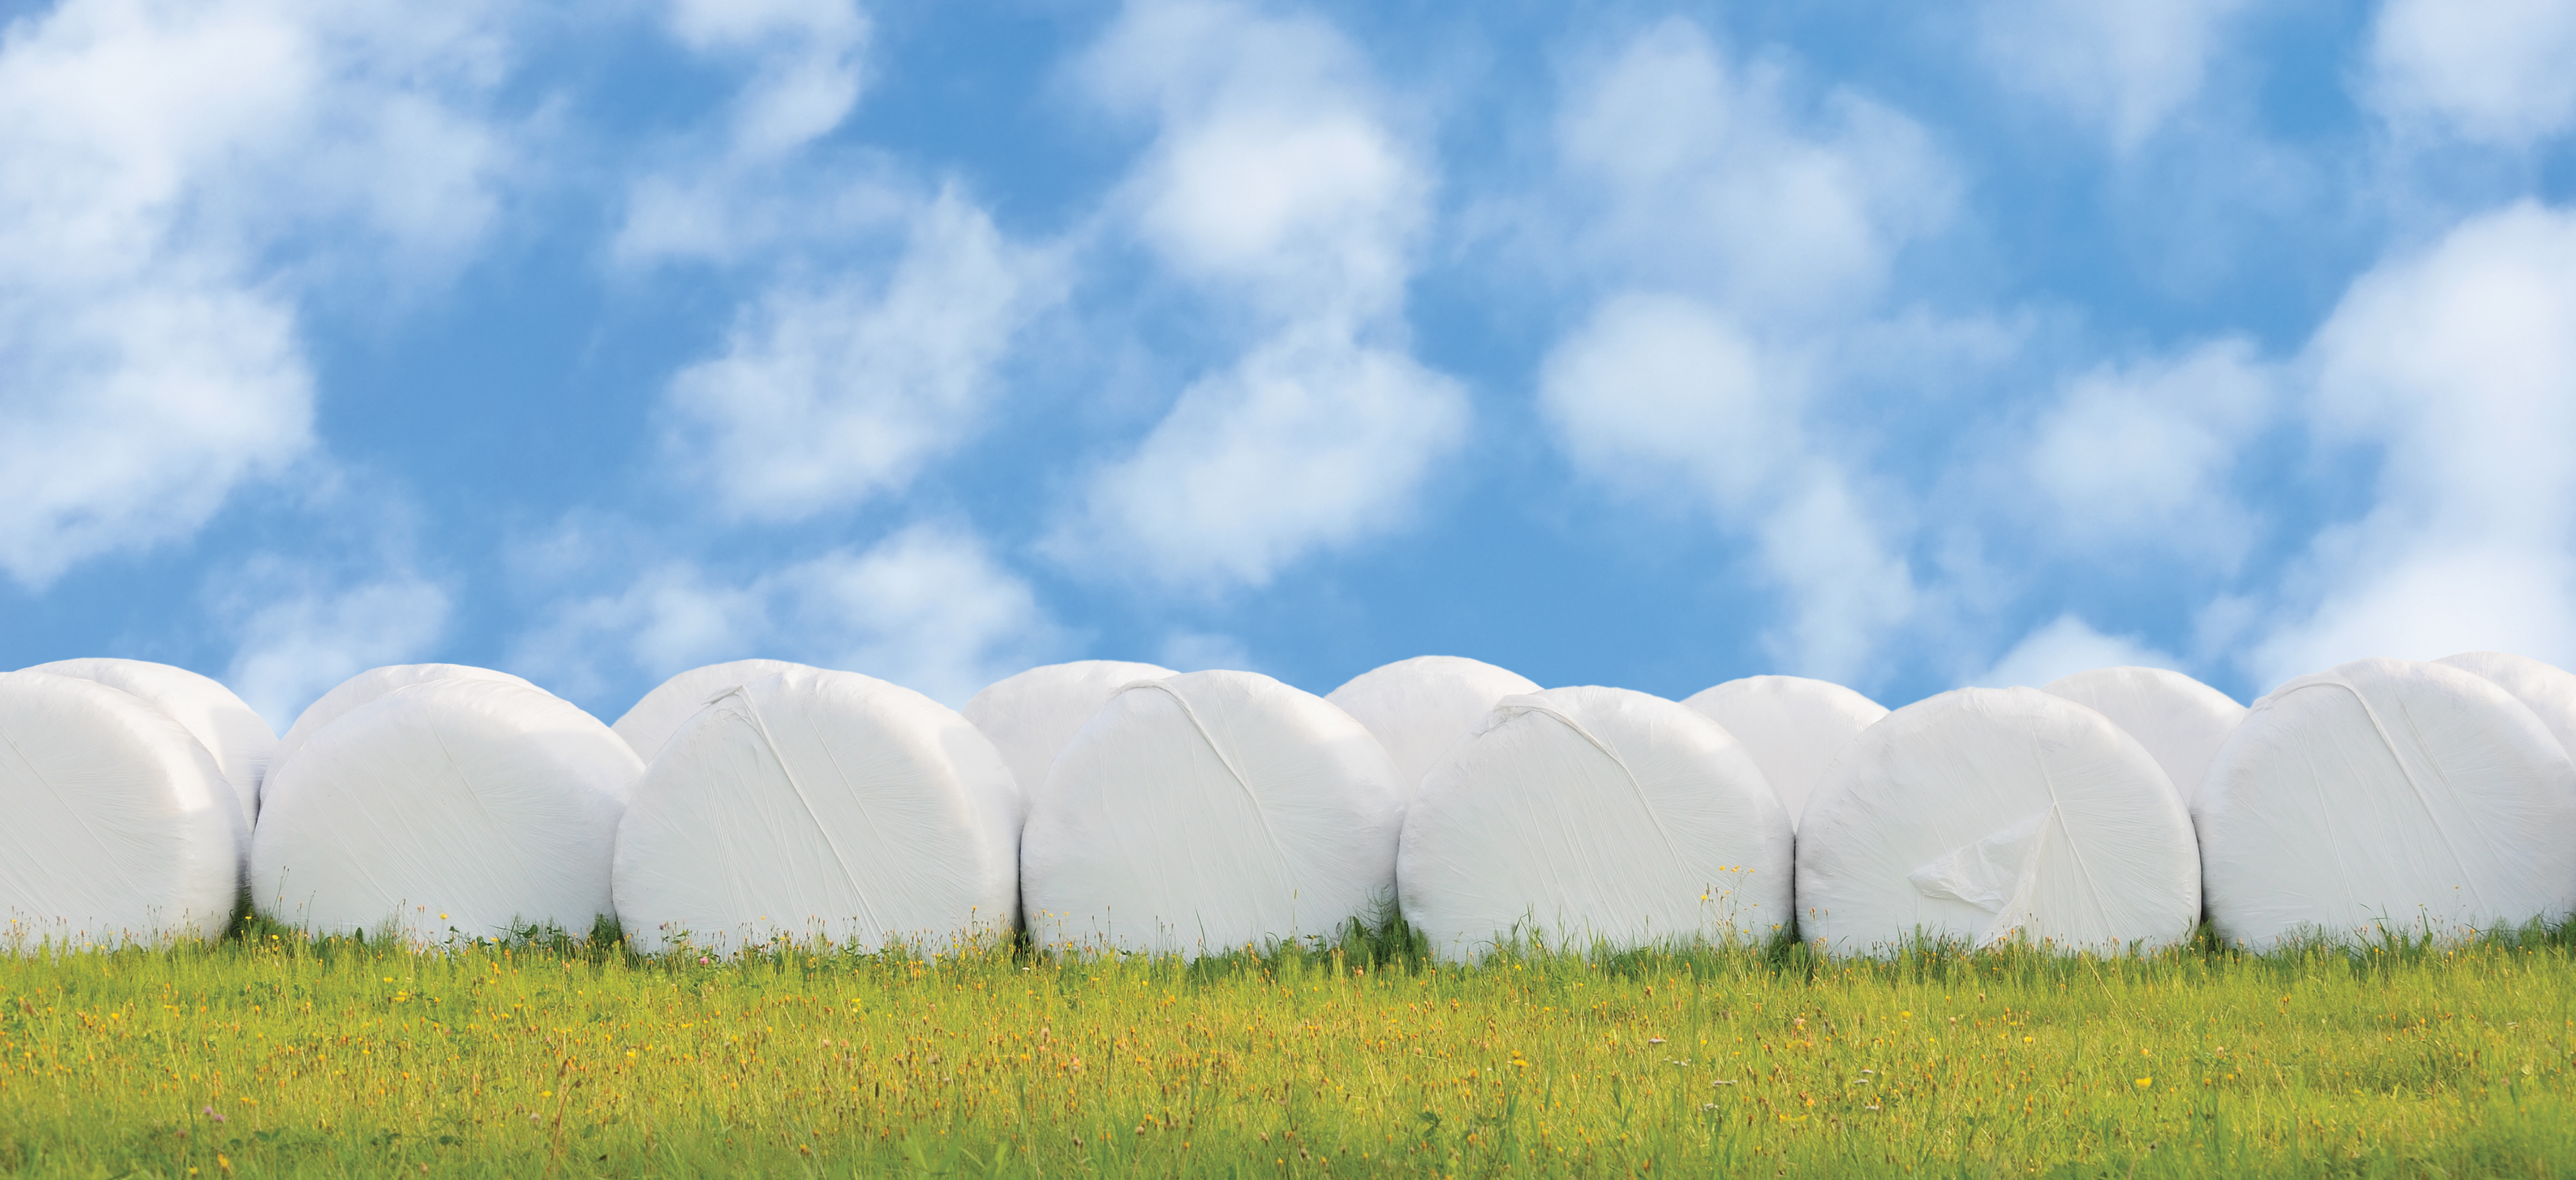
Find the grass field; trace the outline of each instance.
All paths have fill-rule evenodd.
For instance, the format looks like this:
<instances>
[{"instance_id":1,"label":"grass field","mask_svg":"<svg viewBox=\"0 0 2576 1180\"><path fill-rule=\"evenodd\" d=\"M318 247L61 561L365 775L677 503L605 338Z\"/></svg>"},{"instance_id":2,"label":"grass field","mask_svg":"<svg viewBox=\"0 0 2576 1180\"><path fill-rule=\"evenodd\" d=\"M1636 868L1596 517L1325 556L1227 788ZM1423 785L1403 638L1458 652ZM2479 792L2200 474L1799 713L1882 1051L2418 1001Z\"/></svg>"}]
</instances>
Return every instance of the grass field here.
<instances>
[{"instance_id":1,"label":"grass field","mask_svg":"<svg viewBox=\"0 0 2576 1180\"><path fill-rule=\"evenodd\" d=\"M2576 952L2565 929L2446 950L2414 945L2256 957L2201 947L2138 960L1928 950L1891 963L1822 962L1795 946L1592 957L1528 953L1469 969L1432 968L1394 938L1196 963L1062 959L1002 949L938 962L786 950L734 964L655 959L559 940L425 953L347 939L316 943L251 926L217 944L0 960L0 1170L39 1175L1348 1175L2576 1175Z\"/></svg>"}]
</instances>

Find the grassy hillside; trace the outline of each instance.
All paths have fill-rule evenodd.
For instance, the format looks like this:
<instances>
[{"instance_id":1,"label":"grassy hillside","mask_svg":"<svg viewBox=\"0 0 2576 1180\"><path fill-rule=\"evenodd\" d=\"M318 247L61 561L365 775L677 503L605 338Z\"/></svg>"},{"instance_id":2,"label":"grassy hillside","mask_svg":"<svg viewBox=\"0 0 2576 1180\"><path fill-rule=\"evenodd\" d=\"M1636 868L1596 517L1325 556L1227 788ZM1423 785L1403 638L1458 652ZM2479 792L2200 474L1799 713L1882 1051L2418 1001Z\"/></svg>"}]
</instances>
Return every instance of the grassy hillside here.
<instances>
[{"instance_id":1,"label":"grassy hillside","mask_svg":"<svg viewBox=\"0 0 2576 1180\"><path fill-rule=\"evenodd\" d=\"M1002 950L939 962L784 951L734 964L647 960L554 939L433 953L251 929L216 945L0 960L0 1171L65 1175L551 1175L1326 1175L1917 1174L1938 1175L2576 1175L2576 957L2563 930L2445 950L2406 945L2257 957L2201 947L2142 960L1928 950L1885 965L1817 961L1798 947L1588 957L1527 953L1468 970L1430 967L1395 938L1197 963L1067 960Z\"/></svg>"}]
</instances>

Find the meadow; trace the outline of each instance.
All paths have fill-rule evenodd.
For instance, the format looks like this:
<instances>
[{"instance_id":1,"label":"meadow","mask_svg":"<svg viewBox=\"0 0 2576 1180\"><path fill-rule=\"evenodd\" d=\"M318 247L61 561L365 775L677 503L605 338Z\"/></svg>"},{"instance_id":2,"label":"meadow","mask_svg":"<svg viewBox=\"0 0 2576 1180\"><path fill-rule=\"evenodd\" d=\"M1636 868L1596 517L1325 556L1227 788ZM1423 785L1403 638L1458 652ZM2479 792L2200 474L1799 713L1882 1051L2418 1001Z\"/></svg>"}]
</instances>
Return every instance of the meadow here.
<instances>
[{"instance_id":1,"label":"meadow","mask_svg":"<svg viewBox=\"0 0 2576 1180\"><path fill-rule=\"evenodd\" d=\"M543 936L425 951L364 939L313 940L248 921L219 943L0 958L0 1171L15 1175L130 1176L549 1175L1342 1176L1385 1175L2576 1176L2576 936L2536 929L2446 949L2404 939L2256 956L2202 944L2142 958L1923 947L1887 963L1822 960L1797 945L1585 955L1522 949L1469 969L1427 963L1400 927L1193 963L1051 955L1003 945L940 960L783 946L733 963L631 956L608 940Z\"/></svg>"}]
</instances>

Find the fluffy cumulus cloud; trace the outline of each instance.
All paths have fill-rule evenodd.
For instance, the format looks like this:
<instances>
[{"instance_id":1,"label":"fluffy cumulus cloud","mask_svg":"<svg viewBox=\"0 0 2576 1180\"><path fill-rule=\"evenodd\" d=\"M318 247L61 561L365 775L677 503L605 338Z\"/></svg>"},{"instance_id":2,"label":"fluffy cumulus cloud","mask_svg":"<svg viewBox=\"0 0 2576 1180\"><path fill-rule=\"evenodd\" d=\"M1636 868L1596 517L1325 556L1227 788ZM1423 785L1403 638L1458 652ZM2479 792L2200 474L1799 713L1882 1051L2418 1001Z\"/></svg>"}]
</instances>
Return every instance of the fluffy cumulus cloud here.
<instances>
[{"instance_id":1,"label":"fluffy cumulus cloud","mask_svg":"<svg viewBox=\"0 0 2576 1180\"><path fill-rule=\"evenodd\" d=\"M1817 422L1819 403L1830 398L1833 368L1818 361L1872 326L1897 251L1946 223L1955 187L1922 130L1905 117L1852 93L1801 99L1799 80L1780 66L1735 63L1696 25L1674 19L1643 29L1570 81L1557 131L1566 199L1578 227L1575 269L1607 293L1551 350L1539 378L1541 412L1580 471L1633 496L1676 498L1753 543L1759 571L1780 591L1783 613L1765 642L1785 668L1826 676L1866 677L1888 633L1917 607L1918 589L1904 552L1909 524L1854 474L1865 457L1840 452Z\"/></svg>"},{"instance_id":2,"label":"fluffy cumulus cloud","mask_svg":"<svg viewBox=\"0 0 2576 1180\"><path fill-rule=\"evenodd\" d=\"M2279 621L2248 655L2249 668L2269 684L2363 655L2433 658L2461 650L2495 647L2565 664L2576 661L2576 453L2566 442L2576 436L2576 212L2526 203L2468 220L2426 249L2393 257L2356 282L2308 347L2315 381L2307 411L2319 440L2376 456L2379 470L2373 503L2363 516L2327 529L2315 539Z\"/></svg>"},{"instance_id":3,"label":"fluffy cumulus cloud","mask_svg":"<svg viewBox=\"0 0 2576 1180\"><path fill-rule=\"evenodd\" d=\"M2426 126L2476 141L2506 146L2524 146L2576 127L2576 7L2559 0L2391 0L2381 10L2373 30L2369 56L2371 97L2384 113L2406 126Z\"/></svg>"},{"instance_id":4,"label":"fluffy cumulus cloud","mask_svg":"<svg viewBox=\"0 0 2576 1180\"><path fill-rule=\"evenodd\" d=\"M2176 357L2096 368L2076 378L2035 424L2025 471L2015 479L2037 490L2064 548L2096 558L2106 554L2181 556L2203 566L2232 571L2256 541L2259 523L2235 484L2248 441L2276 418L2278 375L2249 342L2229 340L2200 345Z\"/></svg>"},{"instance_id":5,"label":"fluffy cumulus cloud","mask_svg":"<svg viewBox=\"0 0 2576 1180\"><path fill-rule=\"evenodd\" d=\"M2096 668L2125 666L2179 668L2180 661L2135 636L2103 634L2077 615L2065 614L2029 632L1985 671L1962 679L1965 685L1993 687L2042 687L2069 674Z\"/></svg>"},{"instance_id":6,"label":"fluffy cumulus cloud","mask_svg":"<svg viewBox=\"0 0 2576 1180\"><path fill-rule=\"evenodd\" d=\"M944 193L919 211L902 258L883 281L844 272L815 290L789 279L740 312L722 353L685 369L672 380L666 417L665 443L730 515L792 520L903 489L927 462L949 451L986 421L996 397L993 366L1038 300L1039 269L998 233L983 213L953 193Z\"/></svg>"},{"instance_id":7,"label":"fluffy cumulus cloud","mask_svg":"<svg viewBox=\"0 0 2576 1180\"><path fill-rule=\"evenodd\" d=\"M1398 134L1363 60L1339 33L1317 20L1213 3L1132 4L1086 60L1081 75L1092 94L1114 113L1151 120L1157 135L1116 199L1125 225L1171 273L1213 298L1252 338L1234 363L1194 379L1138 446L1096 470L1075 513L1056 530L1047 547L1075 568L1122 568L1162 582L1202 586L1259 585L1302 556L1382 534L1403 521L1437 463L1463 441L1470 409L1463 385L1414 361L1407 348L1403 304L1432 181L1416 150Z\"/></svg>"},{"instance_id":8,"label":"fluffy cumulus cloud","mask_svg":"<svg viewBox=\"0 0 2576 1180\"><path fill-rule=\"evenodd\" d=\"M483 109L504 65L478 5L447 6L428 14L389 4L306 5L256 0L201 4L74 0L12 24L0 52L0 568L22 584L40 587L80 560L189 536L239 487L277 476L314 447L314 375L299 334L297 272L345 269L349 256L446 266L484 232L507 151ZM306 239L317 228L356 248L332 257Z\"/></svg>"},{"instance_id":9,"label":"fluffy cumulus cloud","mask_svg":"<svg viewBox=\"0 0 2576 1180\"><path fill-rule=\"evenodd\" d=\"M237 643L224 680L282 734L306 705L344 679L368 668L427 659L446 635L452 603L448 587L398 565L350 578L271 556L256 559L234 577L218 605Z\"/></svg>"},{"instance_id":10,"label":"fluffy cumulus cloud","mask_svg":"<svg viewBox=\"0 0 2576 1180\"><path fill-rule=\"evenodd\" d=\"M2106 4L2077 0L1986 0L1977 13L1980 49L2005 82L2101 129L2119 149L2134 148L2198 95L2213 57L2223 48L2226 22L2249 5L2247 0L2163 0L2153 3Z\"/></svg>"},{"instance_id":11,"label":"fluffy cumulus cloud","mask_svg":"<svg viewBox=\"0 0 2576 1180\"><path fill-rule=\"evenodd\" d=\"M511 665L577 699L627 694L603 703L610 717L655 681L691 667L737 658L772 657L865 673L913 688L956 706L989 682L1060 654L1066 640L1025 583L997 563L973 534L937 525L915 525L863 550L838 549L745 578L726 579L686 559L650 565L622 589L560 602L551 619L519 640Z\"/></svg>"}]
</instances>

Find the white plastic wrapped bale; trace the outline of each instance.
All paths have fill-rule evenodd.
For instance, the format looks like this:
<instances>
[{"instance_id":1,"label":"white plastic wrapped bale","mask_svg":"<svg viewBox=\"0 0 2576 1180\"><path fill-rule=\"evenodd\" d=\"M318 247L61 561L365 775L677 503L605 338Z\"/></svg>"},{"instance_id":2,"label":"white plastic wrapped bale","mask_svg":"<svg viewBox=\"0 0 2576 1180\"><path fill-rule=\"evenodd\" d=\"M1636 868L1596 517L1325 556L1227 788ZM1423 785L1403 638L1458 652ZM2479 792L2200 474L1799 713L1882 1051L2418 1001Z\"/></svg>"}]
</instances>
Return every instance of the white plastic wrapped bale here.
<instances>
[{"instance_id":1,"label":"white plastic wrapped bale","mask_svg":"<svg viewBox=\"0 0 2576 1180\"><path fill-rule=\"evenodd\" d=\"M1801 822L1808 802L1840 753L1861 733L1889 711L1855 690L1830 682L1794 676L1766 675L1735 679L1704 690L1681 703L1719 723L1744 746L1784 808L1794 830Z\"/></svg>"},{"instance_id":2,"label":"white plastic wrapped bale","mask_svg":"<svg viewBox=\"0 0 2576 1180\"><path fill-rule=\"evenodd\" d=\"M1412 658L1377 667L1344 683L1325 698L1361 722L1382 744L1398 768L1407 799L1441 756L1476 727L1502 698L1540 692L1540 685L1506 669L1464 657L1431 655Z\"/></svg>"},{"instance_id":3,"label":"white plastic wrapped bale","mask_svg":"<svg viewBox=\"0 0 2576 1180\"><path fill-rule=\"evenodd\" d=\"M2219 937L2260 949L2308 936L2372 940L2395 934L2447 939L2536 918L2557 919L2576 909L2576 765L2533 712L2496 683L2446 664L2371 658L2291 681L2258 702L2219 754L2196 807L2210 918Z\"/></svg>"},{"instance_id":4,"label":"white plastic wrapped bale","mask_svg":"<svg viewBox=\"0 0 2576 1180\"><path fill-rule=\"evenodd\" d=\"M1681 704L1639 692L1605 687L1572 687L1504 698L1426 777L1407 816L1397 870L1403 912L1443 959L1468 962L1504 943L1526 938L1579 950L1676 942L1760 943L1791 922L1794 842L1788 816L1743 745L1721 726Z\"/></svg>"},{"instance_id":5,"label":"white plastic wrapped bale","mask_svg":"<svg viewBox=\"0 0 2576 1180\"><path fill-rule=\"evenodd\" d=\"M692 717L661 749L621 824L614 872L618 911L634 946L650 954L683 945L727 955L777 939L808 945L819 940L874 952L895 943L937 953L1010 928L1016 899L1018 837L1009 772L995 746L954 711L912 690L856 673L794 668L725 692Z\"/></svg>"},{"instance_id":6,"label":"white plastic wrapped bale","mask_svg":"<svg viewBox=\"0 0 2576 1180\"><path fill-rule=\"evenodd\" d=\"M670 677L645 695L611 726L648 765L671 737L700 710L724 693L768 676L809 666L803 664L773 659L743 659L693 668Z\"/></svg>"},{"instance_id":7,"label":"white plastic wrapped bale","mask_svg":"<svg viewBox=\"0 0 2576 1180\"><path fill-rule=\"evenodd\" d=\"M26 954L45 944L76 947L223 935L240 893L246 832L235 797L205 748L177 722L139 698L91 680L31 672L0 673L0 827L0 939Z\"/></svg>"},{"instance_id":8,"label":"white plastic wrapped bale","mask_svg":"<svg viewBox=\"0 0 2576 1180\"><path fill-rule=\"evenodd\" d=\"M270 762L272 773L281 766L319 730L341 717L388 694L416 684L445 679L485 680L534 687L522 678L505 672L466 665L432 663L384 666L370 669L348 678L306 707L280 739Z\"/></svg>"},{"instance_id":9,"label":"white plastic wrapped bale","mask_svg":"<svg viewBox=\"0 0 2576 1180\"><path fill-rule=\"evenodd\" d=\"M104 684L145 701L181 725L212 755L240 805L245 825L255 822L260 790L278 740L260 715L220 682L190 670L148 661L112 658L89 658L59 661L35 666L25 671L77 677Z\"/></svg>"},{"instance_id":10,"label":"white plastic wrapped bale","mask_svg":"<svg viewBox=\"0 0 2576 1180\"><path fill-rule=\"evenodd\" d=\"M1402 819L1397 769L1365 727L1325 700L1249 671L1204 671L1134 684L1118 692L1059 753L1045 788L1035 794L1022 839L1022 889L1030 935L1042 946L1198 956L1305 936L1329 936L1392 898L1397 840Z\"/></svg>"},{"instance_id":11,"label":"white plastic wrapped bale","mask_svg":"<svg viewBox=\"0 0 2576 1180\"><path fill-rule=\"evenodd\" d=\"M2186 938L2201 915L2201 885L2191 821L2156 761L2140 742L2094 710L2032 688L1967 689L1944 693L1894 711L1855 740L1813 800L1799 834L1797 896L1803 937L1837 954L1884 954L1919 936L1989 946L2018 937L2033 945L2100 951L2159 948Z\"/></svg>"},{"instance_id":12,"label":"white plastic wrapped bale","mask_svg":"<svg viewBox=\"0 0 2576 1180\"><path fill-rule=\"evenodd\" d=\"M2247 714L2247 708L2214 688L2174 670L2140 667L2108 667L2079 672L2052 682L2041 690L2096 710L2139 740L2162 768L2188 810L2220 748Z\"/></svg>"},{"instance_id":13,"label":"white plastic wrapped bale","mask_svg":"<svg viewBox=\"0 0 2576 1180\"><path fill-rule=\"evenodd\" d=\"M526 684L476 677L424 680L382 695L321 728L271 779L251 848L253 903L274 920L322 933L394 931L414 942L503 936L516 926L552 925L579 936L611 913L611 861L618 819L644 768L631 749L604 724L567 702Z\"/></svg>"},{"instance_id":14,"label":"white plastic wrapped bale","mask_svg":"<svg viewBox=\"0 0 2576 1180\"><path fill-rule=\"evenodd\" d=\"M987 686L961 709L963 717L995 744L1011 771L1016 794L1015 815L1025 818L1027 798L1042 787L1056 755L1113 695L1130 683L1175 675L1170 669L1148 663L1096 660L1047 665L1023 671Z\"/></svg>"},{"instance_id":15,"label":"white plastic wrapped bale","mask_svg":"<svg viewBox=\"0 0 2576 1180\"><path fill-rule=\"evenodd\" d=\"M2448 656L2437 662L2469 671L2500 686L2534 712L2566 751L2576 756L2576 675L2544 662L2527 657L2492 651L2477 651Z\"/></svg>"}]
</instances>

